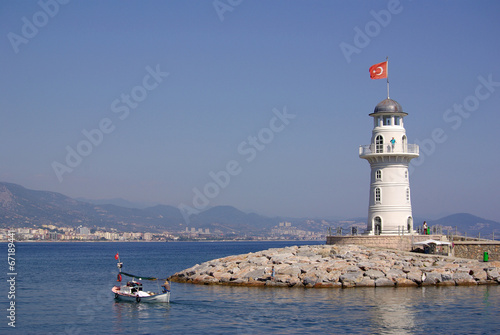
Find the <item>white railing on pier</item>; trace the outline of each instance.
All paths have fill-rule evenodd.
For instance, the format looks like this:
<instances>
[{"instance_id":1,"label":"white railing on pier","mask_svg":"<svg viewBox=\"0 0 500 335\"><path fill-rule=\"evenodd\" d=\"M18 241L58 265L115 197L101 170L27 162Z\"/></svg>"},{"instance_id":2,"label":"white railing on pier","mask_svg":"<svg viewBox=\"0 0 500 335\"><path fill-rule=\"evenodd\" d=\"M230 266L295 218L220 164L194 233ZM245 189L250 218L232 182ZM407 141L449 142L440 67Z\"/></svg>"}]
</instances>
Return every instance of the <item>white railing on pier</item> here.
<instances>
[{"instance_id":1,"label":"white railing on pier","mask_svg":"<svg viewBox=\"0 0 500 335\"><path fill-rule=\"evenodd\" d=\"M419 146L416 144L399 144L397 143L393 145L391 144L375 145L377 144L363 145L359 146L359 155L362 156L372 154L385 154L392 153L399 154L404 153L415 154L419 154Z\"/></svg>"}]
</instances>

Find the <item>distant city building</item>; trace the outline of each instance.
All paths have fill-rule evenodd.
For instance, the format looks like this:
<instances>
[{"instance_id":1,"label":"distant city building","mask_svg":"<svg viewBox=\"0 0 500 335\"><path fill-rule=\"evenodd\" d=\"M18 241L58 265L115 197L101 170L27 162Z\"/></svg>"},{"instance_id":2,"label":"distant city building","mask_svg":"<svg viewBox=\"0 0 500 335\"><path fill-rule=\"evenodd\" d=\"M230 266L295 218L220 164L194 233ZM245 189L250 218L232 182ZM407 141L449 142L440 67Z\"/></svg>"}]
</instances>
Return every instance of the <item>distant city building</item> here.
<instances>
[{"instance_id":1,"label":"distant city building","mask_svg":"<svg viewBox=\"0 0 500 335\"><path fill-rule=\"evenodd\" d=\"M360 146L359 151L359 157L368 161L371 168L368 219L366 234L371 235L409 233L414 233L408 167L411 160L419 156L419 147L415 144L408 144L402 117L407 116L399 103L388 98L378 104L369 116L373 117L374 125L372 132L371 144Z\"/></svg>"},{"instance_id":2,"label":"distant city building","mask_svg":"<svg viewBox=\"0 0 500 335\"><path fill-rule=\"evenodd\" d=\"M90 234L90 230L89 228L80 226L78 229L78 233L82 235L88 235Z\"/></svg>"},{"instance_id":3,"label":"distant city building","mask_svg":"<svg viewBox=\"0 0 500 335\"><path fill-rule=\"evenodd\" d=\"M191 227L193 228L186 227L185 231L186 233L195 234L210 234L210 229L208 228L205 229L201 228L195 229L197 228Z\"/></svg>"}]
</instances>

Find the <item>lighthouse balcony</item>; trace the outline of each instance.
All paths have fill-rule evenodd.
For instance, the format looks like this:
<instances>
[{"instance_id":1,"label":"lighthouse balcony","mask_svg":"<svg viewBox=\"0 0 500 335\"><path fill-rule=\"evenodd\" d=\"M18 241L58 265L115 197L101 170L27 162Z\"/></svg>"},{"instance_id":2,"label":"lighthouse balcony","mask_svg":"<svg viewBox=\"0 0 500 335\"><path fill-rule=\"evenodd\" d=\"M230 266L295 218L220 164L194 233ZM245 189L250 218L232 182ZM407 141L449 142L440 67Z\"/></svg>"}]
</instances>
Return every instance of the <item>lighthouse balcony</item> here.
<instances>
[{"instance_id":1,"label":"lighthouse balcony","mask_svg":"<svg viewBox=\"0 0 500 335\"><path fill-rule=\"evenodd\" d=\"M379 144L361 145L359 148L359 155L360 157L380 155L407 155L411 156L418 157L419 153L419 146L416 144L399 144L397 143L393 145L391 144Z\"/></svg>"}]
</instances>

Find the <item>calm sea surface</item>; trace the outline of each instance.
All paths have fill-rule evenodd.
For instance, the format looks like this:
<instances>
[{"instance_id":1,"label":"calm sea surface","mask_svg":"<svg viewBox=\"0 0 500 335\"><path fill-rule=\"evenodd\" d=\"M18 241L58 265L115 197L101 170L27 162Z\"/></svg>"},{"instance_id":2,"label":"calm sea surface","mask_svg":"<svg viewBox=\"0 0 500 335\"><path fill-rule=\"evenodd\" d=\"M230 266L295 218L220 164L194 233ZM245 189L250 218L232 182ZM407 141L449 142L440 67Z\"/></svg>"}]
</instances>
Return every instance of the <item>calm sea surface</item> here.
<instances>
[{"instance_id":1,"label":"calm sea surface","mask_svg":"<svg viewBox=\"0 0 500 335\"><path fill-rule=\"evenodd\" d=\"M143 304L115 302L110 289L116 282L117 269L114 255L119 251L125 272L164 277L204 261L229 255L252 252L275 247L311 243L283 242L225 242L119 243L18 243L16 245L16 328L7 325L9 287L7 283L7 243L0 244L0 248L5 256L1 267L0 304L3 315L0 327L0 334L204 334L261 334L265 333L282 334L326 333L337 334L500 334L500 286L459 287L323 289L254 288L191 285L172 283L171 304Z\"/></svg>"}]
</instances>

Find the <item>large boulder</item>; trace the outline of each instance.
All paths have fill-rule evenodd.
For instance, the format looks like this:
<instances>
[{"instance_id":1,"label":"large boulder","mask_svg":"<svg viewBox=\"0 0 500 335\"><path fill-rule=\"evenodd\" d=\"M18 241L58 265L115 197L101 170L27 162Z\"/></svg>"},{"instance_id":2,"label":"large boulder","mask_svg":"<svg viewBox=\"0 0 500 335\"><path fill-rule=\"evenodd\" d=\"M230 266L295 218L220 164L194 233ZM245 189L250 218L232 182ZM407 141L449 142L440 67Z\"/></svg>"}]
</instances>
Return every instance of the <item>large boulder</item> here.
<instances>
[{"instance_id":1,"label":"large boulder","mask_svg":"<svg viewBox=\"0 0 500 335\"><path fill-rule=\"evenodd\" d=\"M423 278L422 285L424 286L435 285L440 282L442 281L442 277L441 273L433 272L425 272L422 278Z\"/></svg>"},{"instance_id":2,"label":"large boulder","mask_svg":"<svg viewBox=\"0 0 500 335\"><path fill-rule=\"evenodd\" d=\"M486 270L487 276L487 278L490 280L497 280L497 282L500 278L500 274L497 268L489 268Z\"/></svg>"},{"instance_id":3,"label":"large boulder","mask_svg":"<svg viewBox=\"0 0 500 335\"><path fill-rule=\"evenodd\" d=\"M412 270L406 274L407 279L412 281L419 285L423 282L422 275L422 271L421 271L418 269L414 269Z\"/></svg>"},{"instance_id":4,"label":"large boulder","mask_svg":"<svg viewBox=\"0 0 500 335\"><path fill-rule=\"evenodd\" d=\"M392 280L388 278L379 278L375 280L375 286L378 287L393 287L395 284L396 283Z\"/></svg>"},{"instance_id":5,"label":"large boulder","mask_svg":"<svg viewBox=\"0 0 500 335\"><path fill-rule=\"evenodd\" d=\"M395 279L400 278L406 278L407 274L400 269L395 269L394 268L387 270L385 273L386 277L394 281Z\"/></svg>"},{"instance_id":6,"label":"large boulder","mask_svg":"<svg viewBox=\"0 0 500 335\"><path fill-rule=\"evenodd\" d=\"M274 264L287 264L291 265L294 263L292 259L293 259L294 255L291 253L283 253L281 254L273 255L271 259L269 260Z\"/></svg>"},{"instance_id":7,"label":"large boulder","mask_svg":"<svg viewBox=\"0 0 500 335\"><path fill-rule=\"evenodd\" d=\"M375 267L375 263L366 261L361 261L363 262L359 262L357 265L361 270L366 271Z\"/></svg>"},{"instance_id":8,"label":"large boulder","mask_svg":"<svg viewBox=\"0 0 500 335\"><path fill-rule=\"evenodd\" d=\"M418 285L416 282L406 278L396 278L395 281L396 286L401 287L417 287Z\"/></svg>"},{"instance_id":9,"label":"large boulder","mask_svg":"<svg viewBox=\"0 0 500 335\"><path fill-rule=\"evenodd\" d=\"M453 275L453 280L455 281L456 285L462 286L477 285L476 281L474 279L469 273L465 272L455 272Z\"/></svg>"},{"instance_id":10,"label":"large boulder","mask_svg":"<svg viewBox=\"0 0 500 335\"><path fill-rule=\"evenodd\" d=\"M371 277L364 276L360 281L355 283L355 286L358 287L375 287L375 280L370 278Z\"/></svg>"},{"instance_id":11,"label":"large boulder","mask_svg":"<svg viewBox=\"0 0 500 335\"><path fill-rule=\"evenodd\" d=\"M362 271L357 271L359 272L348 272L340 276L339 279L342 284L343 287L354 287L357 283L362 281L364 276Z\"/></svg>"},{"instance_id":12,"label":"large boulder","mask_svg":"<svg viewBox=\"0 0 500 335\"><path fill-rule=\"evenodd\" d=\"M281 266L283 267L277 266L275 269L276 274L279 274L286 275L294 277L298 277L298 275L302 273L301 267L294 265L291 266Z\"/></svg>"},{"instance_id":13,"label":"large boulder","mask_svg":"<svg viewBox=\"0 0 500 335\"><path fill-rule=\"evenodd\" d=\"M368 270L364 272L364 276L368 277L371 279L376 280L376 279L385 277L385 275L382 271L376 270Z\"/></svg>"},{"instance_id":14,"label":"large boulder","mask_svg":"<svg viewBox=\"0 0 500 335\"><path fill-rule=\"evenodd\" d=\"M271 276L266 275L264 270L263 268L259 268L245 274L243 277L244 278L250 278L260 280L266 280L266 279Z\"/></svg>"},{"instance_id":15,"label":"large boulder","mask_svg":"<svg viewBox=\"0 0 500 335\"><path fill-rule=\"evenodd\" d=\"M470 270L469 274L472 275L475 280L480 283L485 283L487 280L487 272L485 271L483 266L474 266L470 268Z\"/></svg>"}]
</instances>

